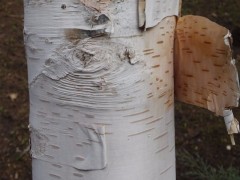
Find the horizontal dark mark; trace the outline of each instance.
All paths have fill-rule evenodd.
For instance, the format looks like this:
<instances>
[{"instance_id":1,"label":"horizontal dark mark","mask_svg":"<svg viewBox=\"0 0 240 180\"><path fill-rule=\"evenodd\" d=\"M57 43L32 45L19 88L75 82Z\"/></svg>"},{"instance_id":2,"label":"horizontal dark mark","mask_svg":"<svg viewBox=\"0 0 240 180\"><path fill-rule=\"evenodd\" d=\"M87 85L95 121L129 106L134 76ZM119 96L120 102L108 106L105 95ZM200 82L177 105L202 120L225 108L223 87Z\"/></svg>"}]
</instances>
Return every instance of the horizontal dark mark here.
<instances>
[{"instance_id":1,"label":"horizontal dark mark","mask_svg":"<svg viewBox=\"0 0 240 180\"><path fill-rule=\"evenodd\" d=\"M73 175L79 177L83 177L83 174L75 173L73 173Z\"/></svg>"},{"instance_id":2,"label":"horizontal dark mark","mask_svg":"<svg viewBox=\"0 0 240 180\"><path fill-rule=\"evenodd\" d=\"M167 108L171 108L169 107L173 106L173 102L172 102L168 104Z\"/></svg>"},{"instance_id":3,"label":"horizontal dark mark","mask_svg":"<svg viewBox=\"0 0 240 180\"><path fill-rule=\"evenodd\" d=\"M48 146L50 146L54 149L60 149L60 147L56 145L51 144Z\"/></svg>"},{"instance_id":4,"label":"horizontal dark mark","mask_svg":"<svg viewBox=\"0 0 240 180\"><path fill-rule=\"evenodd\" d=\"M58 164L53 164L51 165L58 168L62 168L62 166Z\"/></svg>"},{"instance_id":5,"label":"horizontal dark mark","mask_svg":"<svg viewBox=\"0 0 240 180\"><path fill-rule=\"evenodd\" d=\"M48 175L54 178L61 179L61 177L57 175L49 173L51 174Z\"/></svg>"},{"instance_id":6,"label":"horizontal dark mark","mask_svg":"<svg viewBox=\"0 0 240 180\"><path fill-rule=\"evenodd\" d=\"M152 116L142 119L130 122L132 123L136 123L148 120L149 119L153 118L153 116Z\"/></svg>"},{"instance_id":7,"label":"horizontal dark mark","mask_svg":"<svg viewBox=\"0 0 240 180\"><path fill-rule=\"evenodd\" d=\"M90 142L82 142L82 144L88 145L92 145L91 144Z\"/></svg>"},{"instance_id":8,"label":"horizontal dark mark","mask_svg":"<svg viewBox=\"0 0 240 180\"><path fill-rule=\"evenodd\" d=\"M159 55L156 55L152 56L152 58L156 58L161 56Z\"/></svg>"},{"instance_id":9,"label":"horizontal dark mark","mask_svg":"<svg viewBox=\"0 0 240 180\"><path fill-rule=\"evenodd\" d=\"M195 91L194 93L199 95L203 95L201 94L203 93Z\"/></svg>"},{"instance_id":10,"label":"horizontal dark mark","mask_svg":"<svg viewBox=\"0 0 240 180\"><path fill-rule=\"evenodd\" d=\"M159 64L157 65L152 66L152 68L157 68L161 66Z\"/></svg>"},{"instance_id":11,"label":"horizontal dark mark","mask_svg":"<svg viewBox=\"0 0 240 180\"><path fill-rule=\"evenodd\" d=\"M143 54L145 55L149 55L155 53L153 52L149 52L147 53Z\"/></svg>"},{"instance_id":12,"label":"horizontal dark mark","mask_svg":"<svg viewBox=\"0 0 240 180\"><path fill-rule=\"evenodd\" d=\"M144 50L142 51L144 52L153 51L155 49L146 49Z\"/></svg>"},{"instance_id":13,"label":"horizontal dark mark","mask_svg":"<svg viewBox=\"0 0 240 180\"><path fill-rule=\"evenodd\" d=\"M204 41L205 44L212 44L212 42L208 41Z\"/></svg>"},{"instance_id":14,"label":"horizontal dark mark","mask_svg":"<svg viewBox=\"0 0 240 180\"><path fill-rule=\"evenodd\" d=\"M155 153L159 153L164 150L168 148L170 146L166 145L165 146L156 151Z\"/></svg>"},{"instance_id":15,"label":"horizontal dark mark","mask_svg":"<svg viewBox=\"0 0 240 180\"><path fill-rule=\"evenodd\" d=\"M154 140L157 140L164 136L169 132L166 131L154 138Z\"/></svg>"},{"instance_id":16,"label":"horizontal dark mark","mask_svg":"<svg viewBox=\"0 0 240 180\"><path fill-rule=\"evenodd\" d=\"M165 42L163 41L158 41L157 44L161 44Z\"/></svg>"},{"instance_id":17,"label":"horizontal dark mark","mask_svg":"<svg viewBox=\"0 0 240 180\"><path fill-rule=\"evenodd\" d=\"M164 103L164 104L168 104L170 101L170 99L165 102Z\"/></svg>"},{"instance_id":18,"label":"horizontal dark mark","mask_svg":"<svg viewBox=\"0 0 240 180\"><path fill-rule=\"evenodd\" d=\"M75 158L75 159L80 161L84 161L86 159L83 157L78 156L76 157Z\"/></svg>"},{"instance_id":19,"label":"horizontal dark mark","mask_svg":"<svg viewBox=\"0 0 240 180\"><path fill-rule=\"evenodd\" d=\"M221 64L214 64L214 66L219 67L223 67L225 65Z\"/></svg>"},{"instance_id":20,"label":"horizontal dark mark","mask_svg":"<svg viewBox=\"0 0 240 180\"><path fill-rule=\"evenodd\" d=\"M113 125L109 123L105 123L101 122L102 123L92 123L98 125L108 126Z\"/></svg>"},{"instance_id":21,"label":"horizontal dark mark","mask_svg":"<svg viewBox=\"0 0 240 180\"><path fill-rule=\"evenodd\" d=\"M114 133L112 132L106 132L105 135L112 135Z\"/></svg>"},{"instance_id":22,"label":"horizontal dark mark","mask_svg":"<svg viewBox=\"0 0 240 180\"><path fill-rule=\"evenodd\" d=\"M48 136L55 138L59 137L58 136L53 134L45 134Z\"/></svg>"},{"instance_id":23,"label":"horizontal dark mark","mask_svg":"<svg viewBox=\"0 0 240 180\"><path fill-rule=\"evenodd\" d=\"M146 124L148 125L159 121L163 119L163 117L159 117L161 118L158 118L147 123Z\"/></svg>"},{"instance_id":24,"label":"horizontal dark mark","mask_svg":"<svg viewBox=\"0 0 240 180\"><path fill-rule=\"evenodd\" d=\"M162 97L166 96L167 93L164 93L160 95L159 94L158 98L162 98Z\"/></svg>"},{"instance_id":25,"label":"horizontal dark mark","mask_svg":"<svg viewBox=\"0 0 240 180\"><path fill-rule=\"evenodd\" d=\"M226 55L226 52L216 52L217 54Z\"/></svg>"},{"instance_id":26,"label":"horizontal dark mark","mask_svg":"<svg viewBox=\"0 0 240 180\"><path fill-rule=\"evenodd\" d=\"M173 165L170 166L164 170L160 173L162 175L163 174L173 167Z\"/></svg>"},{"instance_id":27,"label":"horizontal dark mark","mask_svg":"<svg viewBox=\"0 0 240 180\"><path fill-rule=\"evenodd\" d=\"M172 152L175 147L175 145L174 145L170 148L170 152Z\"/></svg>"},{"instance_id":28,"label":"horizontal dark mark","mask_svg":"<svg viewBox=\"0 0 240 180\"><path fill-rule=\"evenodd\" d=\"M54 159L54 157L50 155L45 154L46 157L50 159Z\"/></svg>"},{"instance_id":29,"label":"horizontal dark mark","mask_svg":"<svg viewBox=\"0 0 240 180\"><path fill-rule=\"evenodd\" d=\"M47 125L51 124L48 122L40 122L40 124ZM46 116L40 115L37 116L41 116L42 117L43 116L44 117Z\"/></svg>"},{"instance_id":30,"label":"horizontal dark mark","mask_svg":"<svg viewBox=\"0 0 240 180\"><path fill-rule=\"evenodd\" d=\"M195 100L195 102L199 104L204 105L204 102L200 102L202 101Z\"/></svg>"},{"instance_id":31,"label":"horizontal dark mark","mask_svg":"<svg viewBox=\"0 0 240 180\"><path fill-rule=\"evenodd\" d=\"M199 61L192 61L195 63L202 63Z\"/></svg>"},{"instance_id":32,"label":"horizontal dark mark","mask_svg":"<svg viewBox=\"0 0 240 180\"><path fill-rule=\"evenodd\" d=\"M80 147L84 146L82 144L78 143L76 143L76 146Z\"/></svg>"},{"instance_id":33,"label":"horizontal dark mark","mask_svg":"<svg viewBox=\"0 0 240 180\"><path fill-rule=\"evenodd\" d=\"M151 131L156 128L150 128L152 129L147 129L147 130L136 133L128 135L128 137L129 137L140 135Z\"/></svg>"},{"instance_id":34,"label":"horizontal dark mark","mask_svg":"<svg viewBox=\"0 0 240 180\"><path fill-rule=\"evenodd\" d=\"M89 141L95 143L100 143L102 142L91 139L86 139Z\"/></svg>"},{"instance_id":35,"label":"horizontal dark mark","mask_svg":"<svg viewBox=\"0 0 240 180\"><path fill-rule=\"evenodd\" d=\"M174 119L172 118L170 118L170 121L166 122L166 125L168 125L173 122L174 122ZM173 104L173 103L172 102L172 104Z\"/></svg>"},{"instance_id":36,"label":"horizontal dark mark","mask_svg":"<svg viewBox=\"0 0 240 180\"><path fill-rule=\"evenodd\" d=\"M226 52L226 50L224 49L215 49L218 51L222 52Z\"/></svg>"},{"instance_id":37,"label":"horizontal dark mark","mask_svg":"<svg viewBox=\"0 0 240 180\"><path fill-rule=\"evenodd\" d=\"M155 95L151 95L147 97L148 99L153 97Z\"/></svg>"},{"instance_id":38,"label":"horizontal dark mark","mask_svg":"<svg viewBox=\"0 0 240 180\"><path fill-rule=\"evenodd\" d=\"M40 99L40 101L46 103L50 103L50 101L46 100Z\"/></svg>"},{"instance_id":39,"label":"horizontal dark mark","mask_svg":"<svg viewBox=\"0 0 240 180\"><path fill-rule=\"evenodd\" d=\"M145 110L145 111L140 112L128 115L122 116L125 117L134 116L146 113L147 112L149 112L149 110Z\"/></svg>"},{"instance_id":40,"label":"horizontal dark mark","mask_svg":"<svg viewBox=\"0 0 240 180\"><path fill-rule=\"evenodd\" d=\"M211 55L211 57L218 58L220 56L215 55Z\"/></svg>"},{"instance_id":41,"label":"horizontal dark mark","mask_svg":"<svg viewBox=\"0 0 240 180\"><path fill-rule=\"evenodd\" d=\"M191 77L189 78L195 77L193 75L189 74L185 74L186 77Z\"/></svg>"},{"instance_id":42,"label":"horizontal dark mark","mask_svg":"<svg viewBox=\"0 0 240 180\"><path fill-rule=\"evenodd\" d=\"M134 108L128 108L126 109L119 109L115 111L126 111L136 109Z\"/></svg>"}]
</instances>

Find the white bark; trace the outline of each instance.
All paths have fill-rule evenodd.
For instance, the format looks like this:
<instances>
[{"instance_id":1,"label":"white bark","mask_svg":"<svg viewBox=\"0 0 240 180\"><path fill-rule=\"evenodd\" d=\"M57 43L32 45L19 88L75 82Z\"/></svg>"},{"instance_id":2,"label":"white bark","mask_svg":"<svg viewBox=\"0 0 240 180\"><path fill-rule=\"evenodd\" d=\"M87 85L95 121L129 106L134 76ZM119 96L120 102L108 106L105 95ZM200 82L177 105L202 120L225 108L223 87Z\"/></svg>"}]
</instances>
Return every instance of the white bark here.
<instances>
[{"instance_id":1,"label":"white bark","mask_svg":"<svg viewBox=\"0 0 240 180\"><path fill-rule=\"evenodd\" d=\"M173 55L174 31L176 22L175 17L164 17L177 15L179 2L175 0L165 2L149 1L145 3L146 9L144 19L140 23L145 22L145 28L150 28L145 32L138 28L137 0L116 1L105 1L106 4L99 4L95 1L71 0L25 0L25 41L29 73L31 146L33 174L33 180L63 179L68 180L82 179L87 180L156 180L163 179L170 180L176 178L175 171L174 115L173 98ZM157 18L149 12L160 14ZM160 9L168 6L168 9Z\"/></svg>"}]
</instances>

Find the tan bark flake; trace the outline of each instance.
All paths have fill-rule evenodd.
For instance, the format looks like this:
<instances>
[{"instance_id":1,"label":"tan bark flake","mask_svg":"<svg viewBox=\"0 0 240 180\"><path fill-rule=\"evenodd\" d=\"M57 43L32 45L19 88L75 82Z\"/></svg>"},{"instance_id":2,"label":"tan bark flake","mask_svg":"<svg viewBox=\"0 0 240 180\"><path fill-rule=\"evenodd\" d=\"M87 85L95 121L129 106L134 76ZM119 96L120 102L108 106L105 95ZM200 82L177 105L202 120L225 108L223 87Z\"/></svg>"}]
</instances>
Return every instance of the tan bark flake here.
<instances>
[{"instance_id":1,"label":"tan bark flake","mask_svg":"<svg viewBox=\"0 0 240 180\"><path fill-rule=\"evenodd\" d=\"M207 109L214 112L218 115L222 115L225 108L235 107L238 106L239 90L237 71L232 58L232 54L230 46L230 39L231 37L229 31L225 28L205 18L197 16L185 16L179 19L176 31L175 56L176 54L175 63L175 88L176 98L181 101L190 104L196 105Z\"/></svg>"}]
</instances>

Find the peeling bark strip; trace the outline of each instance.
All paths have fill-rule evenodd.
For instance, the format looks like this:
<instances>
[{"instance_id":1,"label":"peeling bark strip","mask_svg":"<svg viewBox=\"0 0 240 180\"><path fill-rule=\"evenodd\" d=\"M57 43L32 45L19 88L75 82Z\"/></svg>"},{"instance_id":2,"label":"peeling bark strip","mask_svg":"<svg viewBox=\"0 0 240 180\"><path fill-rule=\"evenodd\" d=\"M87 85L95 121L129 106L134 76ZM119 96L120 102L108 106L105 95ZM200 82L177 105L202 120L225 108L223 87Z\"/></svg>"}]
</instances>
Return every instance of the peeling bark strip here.
<instances>
[{"instance_id":1,"label":"peeling bark strip","mask_svg":"<svg viewBox=\"0 0 240 180\"><path fill-rule=\"evenodd\" d=\"M145 10L146 4L145 0L139 0L138 3L138 13L139 17L138 15L139 23L139 27L144 27L146 20Z\"/></svg>"},{"instance_id":2,"label":"peeling bark strip","mask_svg":"<svg viewBox=\"0 0 240 180\"><path fill-rule=\"evenodd\" d=\"M232 145L235 145L235 142L233 134L236 134L240 132L239 125L239 123L236 118L234 118L232 110L227 109L229 110L224 110L223 114L226 127L227 131L230 136L231 141Z\"/></svg>"},{"instance_id":3,"label":"peeling bark strip","mask_svg":"<svg viewBox=\"0 0 240 180\"><path fill-rule=\"evenodd\" d=\"M223 113L226 108L237 107L239 98L239 91L238 76L232 55L230 44L231 35L228 30L205 18L196 16L185 16L180 18L178 22L176 31L175 56L175 93L177 99L183 102L195 105L205 108L219 115L223 116Z\"/></svg>"},{"instance_id":4,"label":"peeling bark strip","mask_svg":"<svg viewBox=\"0 0 240 180\"><path fill-rule=\"evenodd\" d=\"M67 0L63 1L55 0L25 0L25 41L29 72L30 96L31 105L30 110L30 125L32 146L31 150L33 159L32 164L33 180L52 180L56 179L89 180L146 180L163 179L172 180L176 178L175 170L173 92L173 49L176 18L161 16L162 19L157 19L156 24L146 32L141 31L138 27L138 0ZM154 8L154 13L165 12L164 7L174 8L179 5L172 1L163 6L159 5Z\"/></svg>"},{"instance_id":5,"label":"peeling bark strip","mask_svg":"<svg viewBox=\"0 0 240 180\"><path fill-rule=\"evenodd\" d=\"M33 158L52 163L57 164L70 166L77 169L86 170L95 170L104 169L107 164L106 147L105 130L105 126L88 125L77 123L73 129L72 127L72 132L69 132L66 134L58 130L53 131L45 130L47 129L37 130L31 127L31 153ZM64 142L70 141L73 135L78 140L78 144L81 144L81 148L75 148L78 149L78 153L71 151L70 147L60 143L61 141ZM46 135L47 131L48 132L55 137ZM73 134L74 131L77 132L77 136ZM72 156L69 155L70 152Z\"/></svg>"},{"instance_id":6,"label":"peeling bark strip","mask_svg":"<svg viewBox=\"0 0 240 180\"><path fill-rule=\"evenodd\" d=\"M179 14L179 9L181 5L181 0L162 0L158 1L154 0L138 0L138 5L139 23L139 27L144 27L145 29L150 28L155 26L160 22L166 17L171 16L178 16Z\"/></svg>"},{"instance_id":7,"label":"peeling bark strip","mask_svg":"<svg viewBox=\"0 0 240 180\"><path fill-rule=\"evenodd\" d=\"M230 136L232 144L235 145L233 134L235 133L239 133L239 123L234 117L230 108L238 106L239 95L239 83L237 70L235 65L235 61L232 57L231 46L231 34L228 30L205 18L196 16L186 16L179 19L176 32L175 55L175 93L177 99L183 102L205 108L213 112L217 115L225 116L224 119L228 133Z\"/></svg>"}]
</instances>

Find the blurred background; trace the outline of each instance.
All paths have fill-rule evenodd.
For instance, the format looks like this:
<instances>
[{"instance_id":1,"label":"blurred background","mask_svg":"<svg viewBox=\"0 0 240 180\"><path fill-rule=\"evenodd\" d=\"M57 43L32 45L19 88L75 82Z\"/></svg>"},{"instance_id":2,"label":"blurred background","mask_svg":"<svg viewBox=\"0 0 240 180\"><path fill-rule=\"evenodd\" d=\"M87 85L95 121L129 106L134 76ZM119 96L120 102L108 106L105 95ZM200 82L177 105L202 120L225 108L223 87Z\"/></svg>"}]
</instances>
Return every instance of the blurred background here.
<instances>
[{"instance_id":1,"label":"blurred background","mask_svg":"<svg viewBox=\"0 0 240 180\"><path fill-rule=\"evenodd\" d=\"M29 152L28 113L29 109L28 104L27 69L27 64L25 58L23 43L23 0L0 0L0 180L12 180L16 179L23 180L31 180L31 162ZM177 102L176 105L176 140L177 162L177 180L192 180L196 179L203 180L240 180L240 135L235 136L237 146L231 146L230 140L225 129L223 118L214 116L213 114L206 110ZM234 38L234 57L236 58L238 69L240 69L240 0L183 0L183 15L191 14L204 16L230 29ZM240 109L236 108L234 111L236 118L240 119Z\"/></svg>"}]
</instances>

